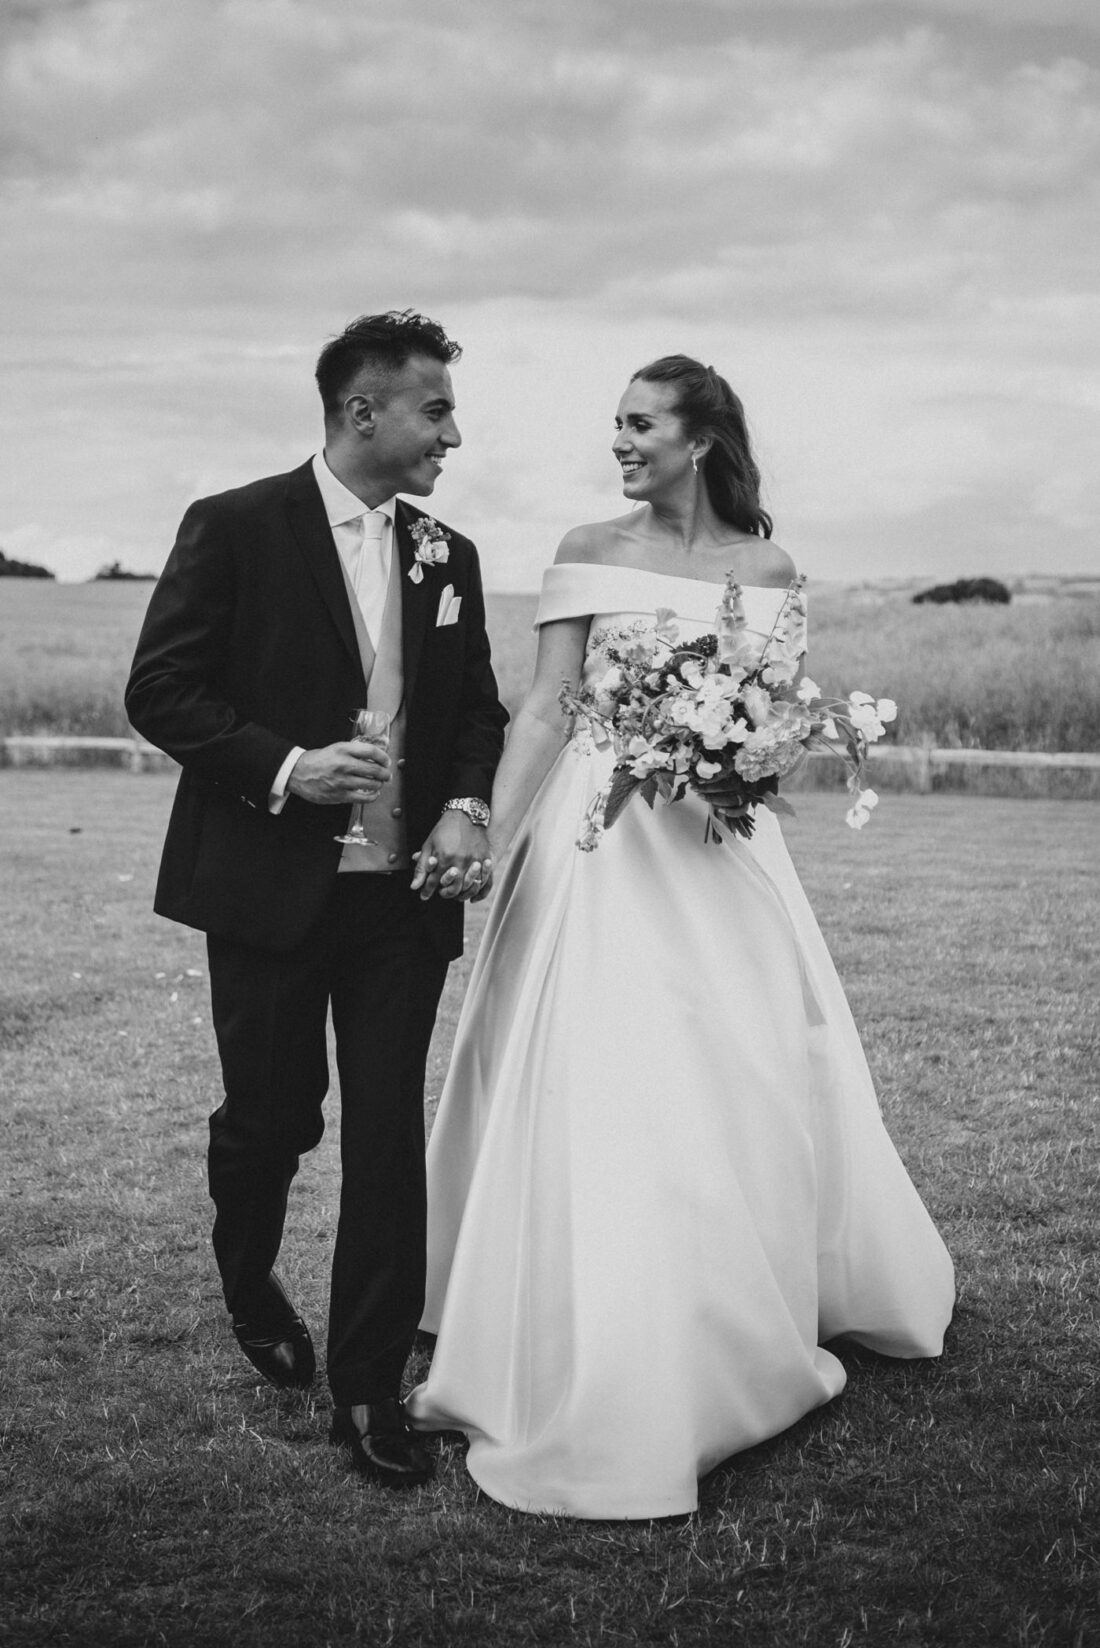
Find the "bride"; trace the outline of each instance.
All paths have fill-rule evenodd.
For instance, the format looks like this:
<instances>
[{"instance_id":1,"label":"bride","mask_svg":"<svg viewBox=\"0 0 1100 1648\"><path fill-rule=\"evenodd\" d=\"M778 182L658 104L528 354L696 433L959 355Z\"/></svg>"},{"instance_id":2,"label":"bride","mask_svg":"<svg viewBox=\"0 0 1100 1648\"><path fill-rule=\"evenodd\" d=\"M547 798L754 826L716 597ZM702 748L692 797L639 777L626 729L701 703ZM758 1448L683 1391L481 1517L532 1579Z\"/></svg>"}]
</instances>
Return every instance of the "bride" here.
<instances>
[{"instance_id":1,"label":"bride","mask_svg":"<svg viewBox=\"0 0 1100 1648\"><path fill-rule=\"evenodd\" d=\"M748 624L764 641L796 570L772 541L740 403L722 377L685 356L665 357L635 373L619 405L614 446L632 513L568 533L542 585L536 672L499 770L493 798L493 847L504 858L429 1149L429 1284L424 1329L439 1335L429 1376L407 1401L415 1425L466 1431L469 1473L486 1493L511 1508L592 1518L651 1518L693 1511L699 1477L728 1456L776 1434L844 1388L845 1371L823 1344L844 1335L888 1356L937 1356L953 1304L953 1265L886 1133L846 998L773 817L760 808L752 839L705 840L706 802L690 793L675 805L631 803L593 853L575 847L588 802L607 781L614 754L565 721L558 693L607 670L605 648L653 628L658 608L673 609L682 639L711 630L727 571L740 581Z\"/></svg>"}]
</instances>

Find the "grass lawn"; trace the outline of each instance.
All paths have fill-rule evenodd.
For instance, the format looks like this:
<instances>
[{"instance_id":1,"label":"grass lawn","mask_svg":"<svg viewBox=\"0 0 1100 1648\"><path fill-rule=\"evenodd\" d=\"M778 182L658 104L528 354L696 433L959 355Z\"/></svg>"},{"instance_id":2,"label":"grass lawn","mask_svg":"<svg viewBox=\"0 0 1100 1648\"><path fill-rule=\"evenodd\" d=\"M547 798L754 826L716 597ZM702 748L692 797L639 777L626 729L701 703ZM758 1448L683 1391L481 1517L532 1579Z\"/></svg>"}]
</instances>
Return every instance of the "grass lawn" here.
<instances>
[{"instance_id":1,"label":"grass lawn","mask_svg":"<svg viewBox=\"0 0 1100 1648\"><path fill-rule=\"evenodd\" d=\"M1096 1098L1097 807L1086 803L890 795L862 835L843 828L843 796L805 793L787 834L850 992L893 1134L958 1263L961 1303L942 1361L900 1365L845 1350L850 1385L835 1403L708 1477L697 1517L655 1524L580 1524L507 1512L475 1493L456 1445L443 1444L435 1483L403 1499L349 1477L325 1442L327 1398L260 1388L229 1337L210 1251L203 1160L206 1116L218 1094L201 937L151 915L152 885L173 779L114 772L0 772L0 824L6 844L0 1073L3 1126L3 1560L0 1564L0 1642L20 1645L425 1644L510 1648L520 1644L913 1645L1083 1648L1100 1641L1098 1546L1098 1132ZM304 1166L292 1197L283 1273L321 1341L336 1188L336 1096L327 1138ZM430 1069L437 1097L465 971L455 968Z\"/></svg>"}]
</instances>

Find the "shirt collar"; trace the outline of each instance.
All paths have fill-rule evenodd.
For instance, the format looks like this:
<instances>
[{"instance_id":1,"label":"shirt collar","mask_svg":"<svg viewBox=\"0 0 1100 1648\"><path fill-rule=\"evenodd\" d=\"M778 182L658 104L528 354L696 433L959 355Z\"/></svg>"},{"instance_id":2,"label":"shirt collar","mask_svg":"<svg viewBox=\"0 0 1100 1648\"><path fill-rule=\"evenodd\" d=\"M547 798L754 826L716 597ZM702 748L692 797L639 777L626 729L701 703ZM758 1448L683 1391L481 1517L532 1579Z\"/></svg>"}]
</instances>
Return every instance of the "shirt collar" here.
<instances>
[{"instance_id":1,"label":"shirt collar","mask_svg":"<svg viewBox=\"0 0 1100 1648\"><path fill-rule=\"evenodd\" d=\"M361 517L368 507L336 477L328 466L322 450L313 456L312 465L314 474L331 528ZM386 515L393 525L395 517L396 495L375 506L375 512Z\"/></svg>"}]
</instances>

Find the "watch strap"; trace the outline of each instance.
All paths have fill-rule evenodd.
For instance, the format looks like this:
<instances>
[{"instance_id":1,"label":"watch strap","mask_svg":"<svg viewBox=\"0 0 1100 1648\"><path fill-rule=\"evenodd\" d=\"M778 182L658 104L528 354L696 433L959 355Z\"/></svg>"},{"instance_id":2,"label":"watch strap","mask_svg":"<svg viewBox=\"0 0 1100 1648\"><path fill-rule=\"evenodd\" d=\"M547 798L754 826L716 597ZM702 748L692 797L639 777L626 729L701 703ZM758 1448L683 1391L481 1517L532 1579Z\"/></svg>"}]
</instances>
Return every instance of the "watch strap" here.
<instances>
[{"instance_id":1,"label":"watch strap","mask_svg":"<svg viewBox=\"0 0 1100 1648\"><path fill-rule=\"evenodd\" d=\"M472 797L450 798L444 804L442 811L461 811L477 826L484 828L490 823L490 809L488 804L479 798Z\"/></svg>"}]
</instances>

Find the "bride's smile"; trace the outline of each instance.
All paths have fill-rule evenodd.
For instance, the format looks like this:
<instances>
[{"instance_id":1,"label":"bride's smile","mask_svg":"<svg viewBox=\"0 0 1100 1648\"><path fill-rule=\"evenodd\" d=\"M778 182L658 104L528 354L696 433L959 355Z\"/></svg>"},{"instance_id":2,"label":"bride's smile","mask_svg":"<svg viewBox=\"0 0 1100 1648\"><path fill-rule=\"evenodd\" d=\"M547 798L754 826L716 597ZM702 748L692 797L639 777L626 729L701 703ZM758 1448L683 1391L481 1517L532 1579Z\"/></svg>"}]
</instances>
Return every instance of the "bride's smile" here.
<instances>
[{"instance_id":1,"label":"bride's smile","mask_svg":"<svg viewBox=\"0 0 1100 1648\"><path fill-rule=\"evenodd\" d=\"M674 405L674 393L669 387L639 379L631 383L620 401L615 420L616 434L612 449L621 469L624 495L636 501L646 500L678 488L685 489L694 482L693 456L699 461L706 449L706 443L689 437Z\"/></svg>"}]
</instances>

